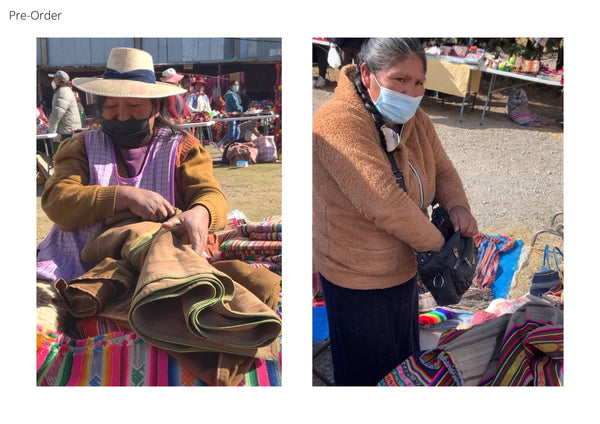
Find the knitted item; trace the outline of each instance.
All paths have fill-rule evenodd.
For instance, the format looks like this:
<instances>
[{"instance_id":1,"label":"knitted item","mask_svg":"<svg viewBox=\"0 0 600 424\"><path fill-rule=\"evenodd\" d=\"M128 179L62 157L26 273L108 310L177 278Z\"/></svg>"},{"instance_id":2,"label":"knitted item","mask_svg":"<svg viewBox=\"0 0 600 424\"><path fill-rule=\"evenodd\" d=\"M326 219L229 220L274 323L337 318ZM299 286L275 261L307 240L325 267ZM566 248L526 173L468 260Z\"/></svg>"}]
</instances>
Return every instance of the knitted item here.
<instances>
[{"instance_id":1,"label":"knitted item","mask_svg":"<svg viewBox=\"0 0 600 424\"><path fill-rule=\"evenodd\" d=\"M452 318L452 312L443 308L438 308L431 311L419 315L419 324L425 326L431 326L447 320Z\"/></svg>"}]
</instances>

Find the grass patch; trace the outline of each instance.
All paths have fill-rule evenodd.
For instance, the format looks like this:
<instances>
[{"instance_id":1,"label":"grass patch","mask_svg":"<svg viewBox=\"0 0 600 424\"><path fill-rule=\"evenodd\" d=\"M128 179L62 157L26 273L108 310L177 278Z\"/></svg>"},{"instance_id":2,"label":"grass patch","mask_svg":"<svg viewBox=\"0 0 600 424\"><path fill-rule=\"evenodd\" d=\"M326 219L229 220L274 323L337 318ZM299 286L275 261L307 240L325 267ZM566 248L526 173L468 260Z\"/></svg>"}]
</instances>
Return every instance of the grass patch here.
<instances>
[{"instance_id":1,"label":"grass patch","mask_svg":"<svg viewBox=\"0 0 600 424\"><path fill-rule=\"evenodd\" d=\"M216 180L220 183L228 201L229 211L239 210L244 213L250 221L259 221L266 217L274 215L281 215L282 208L281 204L282 194L281 182L282 176L281 162L275 163L266 163L252 164L244 168L239 168L235 166L216 164L213 171Z\"/></svg>"},{"instance_id":2,"label":"grass patch","mask_svg":"<svg viewBox=\"0 0 600 424\"><path fill-rule=\"evenodd\" d=\"M238 210L244 213L250 221L259 221L266 217L282 214L282 162L249 164L248 167L238 167L234 165L226 165L219 162L214 162L213 173L220 185L227 198L228 204L228 212ZM210 145L205 147L213 159L220 159L222 155L214 146Z\"/></svg>"}]
</instances>

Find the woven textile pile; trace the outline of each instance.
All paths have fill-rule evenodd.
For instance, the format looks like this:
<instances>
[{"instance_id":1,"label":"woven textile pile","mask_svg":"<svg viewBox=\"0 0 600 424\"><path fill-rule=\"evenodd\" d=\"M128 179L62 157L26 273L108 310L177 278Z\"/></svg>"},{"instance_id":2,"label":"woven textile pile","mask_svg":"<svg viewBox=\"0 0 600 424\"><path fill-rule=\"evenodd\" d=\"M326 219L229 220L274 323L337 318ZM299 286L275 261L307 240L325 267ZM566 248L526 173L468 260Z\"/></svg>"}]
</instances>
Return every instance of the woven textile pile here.
<instances>
[{"instance_id":1,"label":"woven textile pile","mask_svg":"<svg viewBox=\"0 0 600 424\"><path fill-rule=\"evenodd\" d=\"M220 255L213 257L216 261L224 259L238 259L257 267L261 266L281 275L282 255L282 220L281 216L274 216L265 218L258 222L242 223L222 236L224 240L220 245Z\"/></svg>"}]
</instances>

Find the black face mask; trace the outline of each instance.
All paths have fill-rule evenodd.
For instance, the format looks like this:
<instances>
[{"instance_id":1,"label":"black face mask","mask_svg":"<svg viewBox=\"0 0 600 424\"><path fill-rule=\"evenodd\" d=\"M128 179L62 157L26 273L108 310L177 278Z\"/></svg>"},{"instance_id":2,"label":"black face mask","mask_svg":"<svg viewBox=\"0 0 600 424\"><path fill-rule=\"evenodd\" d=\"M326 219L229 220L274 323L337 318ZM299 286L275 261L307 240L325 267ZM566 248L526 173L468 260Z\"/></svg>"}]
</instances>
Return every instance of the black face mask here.
<instances>
[{"instance_id":1,"label":"black face mask","mask_svg":"<svg viewBox=\"0 0 600 424\"><path fill-rule=\"evenodd\" d=\"M143 140L150 135L149 117L146 119L131 119L124 121L103 119L102 131L108 135L113 141L118 146L125 149L130 149L138 147Z\"/></svg>"}]
</instances>

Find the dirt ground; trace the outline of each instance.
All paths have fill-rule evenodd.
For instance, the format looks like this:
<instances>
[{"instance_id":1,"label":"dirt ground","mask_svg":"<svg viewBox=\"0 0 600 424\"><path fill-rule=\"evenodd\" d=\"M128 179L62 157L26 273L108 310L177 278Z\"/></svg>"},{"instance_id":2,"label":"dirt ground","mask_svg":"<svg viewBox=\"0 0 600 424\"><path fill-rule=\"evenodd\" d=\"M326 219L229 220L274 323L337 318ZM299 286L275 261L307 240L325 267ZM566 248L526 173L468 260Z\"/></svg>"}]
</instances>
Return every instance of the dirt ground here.
<instances>
[{"instance_id":1,"label":"dirt ground","mask_svg":"<svg viewBox=\"0 0 600 424\"><path fill-rule=\"evenodd\" d=\"M421 106L431 117L441 141L460 175L481 232L492 235L507 235L523 242L524 258L508 298L518 298L528 293L532 274L540 269L545 243L559 247L564 253L563 238L554 231L563 221L563 95L562 88L539 84L529 85L523 88L527 92L529 110L551 122L548 126L537 128L524 127L513 123L508 117L505 109L509 91L503 91L493 94L490 110L481 124L482 113L490 82L488 75L483 74L479 92L465 107L462 122L459 121L462 98L433 93L424 97ZM339 71L329 68L325 88L313 88L313 114L325 101L332 98ZM322 354L319 349L327 347L324 342L313 343L314 368L320 374L332 382L332 373L328 348ZM496 88L515 84L514 80L499 78L496 83ZM322 379L313 376L313 385L325 385ZM554 217L555 222L551 232L546 232ZM318 69L313 67L313 79L318 75Z\"/></svg>"}]
</instances>

